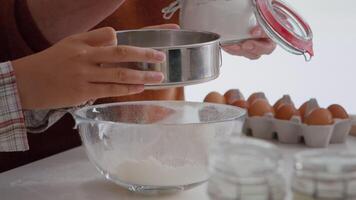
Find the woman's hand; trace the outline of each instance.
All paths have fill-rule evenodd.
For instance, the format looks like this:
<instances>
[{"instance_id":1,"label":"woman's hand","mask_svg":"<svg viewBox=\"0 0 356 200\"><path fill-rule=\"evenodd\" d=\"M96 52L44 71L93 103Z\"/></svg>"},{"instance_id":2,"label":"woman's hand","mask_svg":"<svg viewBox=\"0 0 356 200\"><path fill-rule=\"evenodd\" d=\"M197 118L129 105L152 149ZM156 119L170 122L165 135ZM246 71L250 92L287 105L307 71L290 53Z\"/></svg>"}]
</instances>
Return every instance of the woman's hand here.
<instances>
[{"instance_id":1,"label":"woman's hand","mask_svg":"<svg viewBox=\"0 0 356 200\"><path fill-rule=\"evenodd\" d=\"M251 31L251 35L256 38L261 38L259 39L253 39L245 41L241 44L235 45L224 46L224 50L230 54L234 55L243 56L252 60L258 59L263 55L268 55L272 53L275 49L276 48L276 44L270 39L267 36L264 32L260 27L256 27Z\"/></svg>"},{"instance_id":2,"label":"woman's hand","mask_svg":"<svg viewBox=\"0 0 356 200\"><path fill-rule=\"evenodd\" d=\"M123 62L142 62L159 63L165 61L165 54L161 52L151 49L128 46L117 46L116 32L111 28L103 28L93 31L76 35L66 38L47 50L12 62L15 73L22 106L25 109L50 109L75 106L82 104L90 100L101 98L128 95L142 92L145 84L151 83L152 84L161 82L164 78L161 72L147 72L134 70L121 67L100 67L104 64L111 64Z\"/></svg>"}]
</instances>

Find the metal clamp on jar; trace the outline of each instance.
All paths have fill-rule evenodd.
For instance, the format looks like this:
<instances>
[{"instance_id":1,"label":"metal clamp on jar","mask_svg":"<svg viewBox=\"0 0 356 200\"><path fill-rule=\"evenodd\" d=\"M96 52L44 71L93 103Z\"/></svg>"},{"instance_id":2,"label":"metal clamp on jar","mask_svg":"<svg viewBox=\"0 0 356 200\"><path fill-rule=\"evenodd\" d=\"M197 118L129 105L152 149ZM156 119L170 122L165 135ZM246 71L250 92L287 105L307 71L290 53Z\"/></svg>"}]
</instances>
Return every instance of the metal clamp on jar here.
<instances>
[{"instance_id":1,"label":"metal clamp on jar","mask_svg":"<svg viewBox=\"0 0 356 200\"><path fill-rule=\"evenodd\" d=\"M287 4L280 0L190 0L176 0L169 6L163 9L164 18L168 19L180 8L180 16L181 28L186 29L208 31L214 32L220 34L222 38L221 44L224 45L234 43L238 43L247 39L251 39L249 32L251 28L259 24L273 41L289 52L298 55L303 55L308 62L314 54L312 41L313 35L310 27L306 21L294 10Z\"/></svg>"}]
</instances>

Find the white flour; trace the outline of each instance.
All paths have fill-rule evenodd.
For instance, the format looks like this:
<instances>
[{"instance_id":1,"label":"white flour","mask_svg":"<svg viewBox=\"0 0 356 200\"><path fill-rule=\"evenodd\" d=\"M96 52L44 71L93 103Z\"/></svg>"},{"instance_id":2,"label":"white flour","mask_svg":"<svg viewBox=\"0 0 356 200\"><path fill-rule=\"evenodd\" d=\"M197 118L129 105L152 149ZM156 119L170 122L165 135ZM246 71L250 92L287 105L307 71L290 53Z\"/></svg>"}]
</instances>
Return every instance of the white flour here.
<instances>
[{"instance_id":1,"label":"white flour","mask_svg":"<svg viewBox=\"0 0 356 200\"><path fill-rule=\"evenodd\" d=\"M123 182L139 185L160 186L181 186L204 181L208 179L208 172L207 167L203 166L186 165L178 167L173 167L164 165L159 161L151 157L150 159L139 161L131 160L125 161L121 164L119 166L115 171L118 174L114 174Z\"/></svg>"},{"instance_id":2,"label":"white flour","mask_svg":"<svg viewBox=\"0 0 356 200\"><path fill-rule=\"evenodd\" d=\"M210 108L199 110L186 106L179 111L169 115L159 122L168 124L173 122L183 125L151 126L108 126L104 125L98 127L102 142L92 146L88 149L95 155L97 151L103 154L98 153L95 159L102 169L109 172L111 176L125 183L130 184L154 186L180 186L192 184L204 181L208 179L208 162L209 146L215 139L218 134L221 138L225 133L231 133L235 126L235 122L220 124L211 124L207 123L199 124L200 120L207 121L210 113L215 111Z\"/></svg>"},{"instance_id":3,"label":"white flour","mask_svg":"<svg viewBox=\"0 0 356 200\"><path fill-rule=\"evenodd\" d=\"M180 18L181 24L183 29L201 30L213 32L218 33L222 36L223 40L240 40L250 38L250 31L256 24L256 20L254 16L253 10L253 6L250 0L183 0L182 5Z\"/></svg>"}]
</instances>

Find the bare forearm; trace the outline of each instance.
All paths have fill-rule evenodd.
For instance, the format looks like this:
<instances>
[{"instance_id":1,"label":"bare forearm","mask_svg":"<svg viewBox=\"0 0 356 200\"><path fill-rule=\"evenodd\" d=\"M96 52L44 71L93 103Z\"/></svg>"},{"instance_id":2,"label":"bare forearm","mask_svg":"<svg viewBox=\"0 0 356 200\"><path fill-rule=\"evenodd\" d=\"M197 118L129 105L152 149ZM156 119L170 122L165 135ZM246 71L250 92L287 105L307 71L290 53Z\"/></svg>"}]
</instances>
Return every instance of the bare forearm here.
<instances>
[{"instance_id":1,"label":"bare forearm","mask_svg":"<svg viewBox=\"0 0 356 200\"><path fill-rule=\"evenodd\" d=\"M30 11L39 28L47 39L52 43L54 43L70 35L89 30L115 11L125 0L26 0Z\"/></svg>"}]
</instances>

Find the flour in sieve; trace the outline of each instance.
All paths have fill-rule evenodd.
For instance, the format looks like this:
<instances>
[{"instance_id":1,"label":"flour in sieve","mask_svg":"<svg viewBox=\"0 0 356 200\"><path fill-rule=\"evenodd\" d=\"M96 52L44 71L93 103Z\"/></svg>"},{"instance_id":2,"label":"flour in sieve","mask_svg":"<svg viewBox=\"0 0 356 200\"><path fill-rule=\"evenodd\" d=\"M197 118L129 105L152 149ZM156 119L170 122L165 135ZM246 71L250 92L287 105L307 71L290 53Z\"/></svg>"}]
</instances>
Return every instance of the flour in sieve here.
<instances>
[{"instance_id":1,"label":"flour in sieve","mask_svg":"<svg viewBox=\"0 0 356 200\"><path fill-rule=\"evenodd\" d=\"M187 165L176 167L164 165L159 161L153 157L147 158L149 159L139 161L133 160L129 160L125 161L121 164L117 168L114 173L120 180L124 182L138 185L161 186L180 186L187 185L204 181L208 179L208 171L206 166L201 166Z\"/></svg>"}]
</instances>

